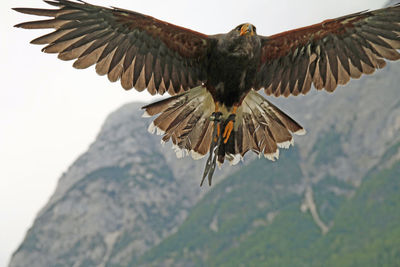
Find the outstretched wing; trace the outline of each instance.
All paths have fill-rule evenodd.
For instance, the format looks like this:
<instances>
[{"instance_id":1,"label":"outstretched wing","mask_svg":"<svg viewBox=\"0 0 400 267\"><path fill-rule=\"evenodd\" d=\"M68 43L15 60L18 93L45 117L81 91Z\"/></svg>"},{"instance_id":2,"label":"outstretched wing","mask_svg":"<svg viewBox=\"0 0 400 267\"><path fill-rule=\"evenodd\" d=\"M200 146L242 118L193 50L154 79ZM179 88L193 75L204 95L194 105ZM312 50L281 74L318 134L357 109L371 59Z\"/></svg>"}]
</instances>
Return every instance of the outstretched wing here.
<instances>
[{"instance_id":1,"label":"outstretched wing","mask_svg":"<svg viewBox=\"0 0 400 267\"><path fill-rule=\"evenodd\" d=\"M262 51L259 71L256 78L255 86L256 90L264 88L267 95L284 96L303 94L309 92L312 84L319 90L324 88L330 92L334 91L338 85L346 84L352 78L359 78L363 73L370 74L386 65L384 59L393 60L400 60L400 54L395 50L400 48L400 5L369 12L362 12L322 22L322 23L286 32L268 37L262 37Z\"/></svg>"},{"instance_id":2,"label":"outstretched wing","mask_svg":"<svg viewBox=\"0 0 400 267\"><path fill-rule=\"evenodd\" d=\"M204 66L210 43L208 36L136 12L115 8L106 8L89 4L81 1L77 2L65 0L44 1L59 8L53 9L16 8L14 10L27 14L52 17L53 19L28 22L16 25L16 27L32 29L55 28L53 32L35 39L30 43L37 44L49 44L42 50L47 53L59 53L58 57L63 60L77 59L73 66L79 69L88 67L96 63L96 72L101 75L107 74L110 81L114 82L121 78L122 87L128 90L134 87L140 92L146 88L152 94L162 94L167 91L172 95L176 94L200 84L204 78L205 74Z\"/></svg>"}]
</instances>

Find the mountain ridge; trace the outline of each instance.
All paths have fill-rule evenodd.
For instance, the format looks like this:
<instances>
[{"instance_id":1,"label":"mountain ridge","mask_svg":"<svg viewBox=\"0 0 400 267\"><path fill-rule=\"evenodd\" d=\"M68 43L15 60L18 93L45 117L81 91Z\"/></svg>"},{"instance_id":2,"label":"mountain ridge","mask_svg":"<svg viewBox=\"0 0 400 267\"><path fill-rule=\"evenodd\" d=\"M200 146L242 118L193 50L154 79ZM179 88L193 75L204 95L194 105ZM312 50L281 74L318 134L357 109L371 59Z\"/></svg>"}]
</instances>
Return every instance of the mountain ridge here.
<instances>
[{"instance_id":1,"label":"mountain ridge","mask_svg":"<svg viewBox=\"0 0 400 267\"><path fill-rule=\"evenodd\" d=\"M146 130L151 120L141 119L140 104L128 104L109 116L95 141L83 155L79 157L61 178L55 192L47 205L40 212L21 245L13 255L9 266L73 266L126 266L135 262L177 233L193 213L197 204L208 199L219 188L233 181L245 184L247 177L243 170L256 171L265 168L279 171L296 169L296 175L292 180L278 179L274 185L258 176L264 187L252 186L253 190L264 188L268 191L278 190L289 199L295 200L288 207L283 206L267 212L262 218L254 217L249 229L266 227L279 218L280 214L307 214L304 222L313 237L318 239L324 231L329 234L339 206L349 197L355 195L363 180L370 172L383 170L400 156L400 152L397 145L400 141L400 112L398 80L400 64L391 64L371 77L364 77L360 80L351 82L346 88L340 88L332 95L315 91L306 96L284 99L280 98L271 100L302 124L308 132L307 136L295 137L295 147L288 150L281 150L282 159L274 163L266 160L256 160L254 155L246 155L244 162L233 168L226 166L216 172L215 181L220 182L212 187L198 187L205 160L195 161L188 157L178 160L169 145L161 146L159 136L150 135ZM206 229L222 230L221 220L212 215ZM229 193L237 187L228 186L218 190ZM257 210L267 209L263 201L253 200L261 206ZM228 207L233 205L228 200L216 204ZM289 157L291 165L282 168ZM239 206L243 202L236 198L235 204ZM236 179L223 179L232 174ZM227 224L226 230L236 226ZM244 210L253 208L249 203ZM240 246L240 240L235 242Z\"/></svg>"}]
</instances>

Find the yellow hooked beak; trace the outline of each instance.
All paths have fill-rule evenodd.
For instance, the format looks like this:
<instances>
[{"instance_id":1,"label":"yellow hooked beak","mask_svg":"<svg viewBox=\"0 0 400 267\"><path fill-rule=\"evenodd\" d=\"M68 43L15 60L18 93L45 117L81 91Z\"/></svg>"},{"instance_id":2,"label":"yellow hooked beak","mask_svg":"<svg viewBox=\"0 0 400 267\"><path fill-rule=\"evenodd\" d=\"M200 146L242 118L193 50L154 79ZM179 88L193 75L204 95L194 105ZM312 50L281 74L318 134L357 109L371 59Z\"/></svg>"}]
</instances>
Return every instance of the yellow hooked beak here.
<instances>
[{"instance_id":1,"label":"yellow hooked beak","mask_svg":"<svg viewBox=\"0 0 400 267\"><path fill-rule=\"evenodd\" d=\"M251 36L255 35L254 34L252 27L248 24L244 24L241 28L240 32L240 36L242 36L250 33Z\"/></svg>"}]
</instances>

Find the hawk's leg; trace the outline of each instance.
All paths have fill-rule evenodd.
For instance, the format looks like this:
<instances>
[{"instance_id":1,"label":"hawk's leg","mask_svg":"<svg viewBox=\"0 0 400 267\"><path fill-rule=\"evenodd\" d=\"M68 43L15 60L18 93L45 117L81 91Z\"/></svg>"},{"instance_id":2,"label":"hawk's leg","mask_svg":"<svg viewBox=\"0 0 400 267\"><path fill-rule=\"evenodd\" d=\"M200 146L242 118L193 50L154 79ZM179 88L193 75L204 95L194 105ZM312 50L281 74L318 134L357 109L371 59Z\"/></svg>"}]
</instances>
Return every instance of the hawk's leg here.
<instances>
[{"instance_id":1,"label":"hawk's leg","mask_svg":"<svg viewBox=\"0 0 400 267\"><path fill-rule=\"evenodd\" d=\"M223 135L225 145L228 141L230 136L232 131L233 131L234 125L237 109L238 107L235 105L234 104L232 112L226 120L225 123L225 127Z\"/></svg>"},{"instance_id":2,"label":"hawk's leg","mask_svg":"<svg viewBox=\"0 0 400 267\"><path fill-rule=\"evenodd\" d=\"M210 120L214 122L214 128L213 130L210 148L209 156L207 160L200 186L202 186L203 183L206 177L208 176L209 185L211 185L212 177L215 170L216 164L216 160L218 152L217 150L218 148L218 144L220 143L221 139L220 129L222 121L222 113L218 111L218 106L216 103L216 111L210 116Z\"/></svg>"}]
</instances>

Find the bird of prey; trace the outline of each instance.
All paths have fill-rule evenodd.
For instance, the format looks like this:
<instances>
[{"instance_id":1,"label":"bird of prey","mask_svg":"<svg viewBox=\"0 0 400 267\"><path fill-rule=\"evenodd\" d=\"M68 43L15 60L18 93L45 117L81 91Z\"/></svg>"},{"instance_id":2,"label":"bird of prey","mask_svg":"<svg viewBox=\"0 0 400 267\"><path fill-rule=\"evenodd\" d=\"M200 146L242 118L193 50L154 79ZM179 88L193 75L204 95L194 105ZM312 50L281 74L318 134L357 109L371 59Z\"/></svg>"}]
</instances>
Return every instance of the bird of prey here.
<instances>
[{"instance_id":1,"label":"bird of prey","mask_svg":"<svg viewBox=\"0 0 400 267\"><path fill-rule=\"evenodd\" d=\"M120 80L124 89L148 90L152 95L170 93L171 97L143 107L146 116L153 116L159 114L149 127L149 131L162 135L162 142L171 140L178 156L190 154L195 160L209 154L201 185L207 176L210 184L217 163L221 164L226 160L235 165L250 150L271 160L278 158L280 148L288 148L293 142L292 134L305 134L304 128L257 92L263 88L266 95L283 96L306 94L313 86L318 90L334 91L338 85L344 85L352 78L358 78L363 74L370 74L386 65L385 60L398 60L400 56L400 4L373 11L365 11L333 19L326 20L320 23L270 36L258 35L255 26L249 23L242 23L226 34L207 35L159 20L150 16L114 7L108 8L92 5L82 1L56 0L44 0L55 9L15 8L20 13L50 17L49 19L21 23L15 26L27 29L55 28L55 31L35 39L30 43L45 45L43 51L47 53L58 53L58 58L65 60L75 60L73 67L80 69L95 65L98 74L105 75L113 82Z\"/></svg>"}]
</instances>

